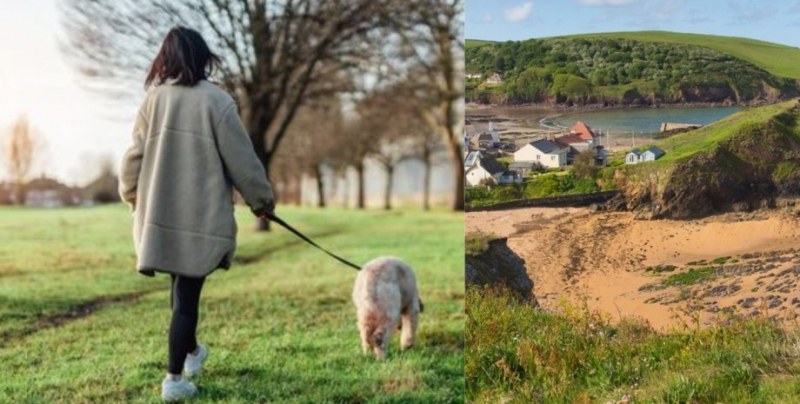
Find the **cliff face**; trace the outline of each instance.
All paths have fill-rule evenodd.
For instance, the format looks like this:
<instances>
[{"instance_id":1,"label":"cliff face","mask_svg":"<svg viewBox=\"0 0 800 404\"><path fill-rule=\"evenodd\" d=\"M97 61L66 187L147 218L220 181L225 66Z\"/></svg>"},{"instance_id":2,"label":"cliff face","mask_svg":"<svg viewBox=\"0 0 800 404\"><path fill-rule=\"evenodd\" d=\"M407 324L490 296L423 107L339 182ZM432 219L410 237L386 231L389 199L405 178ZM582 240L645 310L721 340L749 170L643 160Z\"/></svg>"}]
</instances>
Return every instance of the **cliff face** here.
<instances>
[{"instance_id":1,"label":"cliff face","mask_svg":"<svg viewBox=\"0 0 800 404\"><path fill-rule=\"evenodd\" d=\"M487 250L479 254L465 256L465 265L466 285L499 285L504 286L524 300L538 305L532 292L533 284L527 273L524 261L508 247L506 237L489 241Z\"/></svg>"},{"instance_id":2,"label":"cliff face","mask_svg":"<svg viewBox=\"0 0 800 404\"><path fill-rule=\"evenodd\" d=\"M624 191L622 196L611 204L613 208L641 211L640 215L645 218L689 219L726 211L746 211L775 205L775 197L800 195L800 131L798 127L798 109L794 108L775 115L764 122L746 124L734 134L711 149L697 154L669 165L642 166L640 171L618 171L616 179Z\"/></svg>"}]
</instances>

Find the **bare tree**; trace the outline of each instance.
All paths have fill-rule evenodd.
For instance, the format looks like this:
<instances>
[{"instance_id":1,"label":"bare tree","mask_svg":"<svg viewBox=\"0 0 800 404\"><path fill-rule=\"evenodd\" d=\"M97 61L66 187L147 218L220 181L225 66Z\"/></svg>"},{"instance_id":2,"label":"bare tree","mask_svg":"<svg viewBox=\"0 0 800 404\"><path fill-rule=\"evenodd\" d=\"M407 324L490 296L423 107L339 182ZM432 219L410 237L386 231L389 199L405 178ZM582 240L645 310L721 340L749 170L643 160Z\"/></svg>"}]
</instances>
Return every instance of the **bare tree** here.
<instances>
[{"instance_id":1,"label":"bare tree","mask_svg":"<svg viewBox=\"0 0 800 404\"><path fill-rule=\"evenodd\" d=\"M350 90L344 81L327 79L345 70L357 70L364 67L364 62L374 50L369 42L391 17L408 14L405 2L397 0L175 0L168 2L157 0L65 0L65 23L69 37L69 46L65 46L74 63L83 74L96 79L104 93L119 96L130 93L131 81L140 82L167 29L176 24L191 26L202 32L225 62L218 76L221 84L236 96L242 117L258 156L269 174L270 166L299 108L306 100ZM267 224L262 222L260 228L268 228Z\"/></svg>"},{"instance_id":2,"label":"bare tree","mask_svg":"<svg viewBox=\"0 0 800 404\"><path fill-rule=\"evenodd\" d=\"M460 134L457 127L463 121L464 63L463 18L463 0L409 0L409 6L413 11L410 19L399 18L394 21L403 28L396 30L404 40L405 45L402 50L414 55L420 67L415 71L419 74L418 85L420 90L429 94L428 99L432 108L423 110L423 116L431 128L440 133L448 149L454 170L455 193L452 206L454 210L463 210L465 177Z\"/></svg>"},{"instance_id":3,"label":"bare tree","mask_svg":"<svg viewBox=\"0 0 800 404\"><path fill-rule=\"evenodd\" d=\"M20 116L11 127L5 137L2 148L2 162L14 189L14 199L17 204L24 204L26 195L25 188L25 184L28 179L35 162L36 154L40 149L41 143L34 133L26 117Z\"/></svg>"},{"instance_id":4,"label":"bare tree","mask_svg":"<svg viewBox=\"0 0 800 404\"><path fill-rule=\"evenodd\" d=\"M441 137L436 134L428 125L420 125L418 120L413 120L411 129L412 139L412 147L415 157L419 159L423 164L424 168L423 189L423 199L422 204L423 210L430 210L430 190L432 174L432 170L434 165L434 157L437 151L442 149Z\"/></svg>"},{"instance_id":5,"label":"bare tree","mask_svg":"<svg viewBox=\"0 0 800 404\"><path fill-rule=\"evenodd\" d=\"M357 178L357 198L356 207L360 209L364 209L366 204L365 197L365 179L366 159L376 151L378 145L375 138L378 133L374 132L374 128L368 120L360 119L345 126L345 130L341 138L342 141L340 150L341 155L356 172Z\"/></svg>"},{"instance_id":6,"label":"bare tree","mask_svg":"<svg viewBox=\"0 0 800 404\"><path fill-rule=\"evenodd\" d=\"M409 137L405 127L405 120L395 117L395 123L386 117L387 113L377 113L365 118L368 122L365 126L369 127L372 134L372 140L376 146L370 155L383 169L386 175L386 181L384 191L384 210L390 210L394 180L395 169L401 163L414 157L410 146Z\"/></svg>"}]
</instances>

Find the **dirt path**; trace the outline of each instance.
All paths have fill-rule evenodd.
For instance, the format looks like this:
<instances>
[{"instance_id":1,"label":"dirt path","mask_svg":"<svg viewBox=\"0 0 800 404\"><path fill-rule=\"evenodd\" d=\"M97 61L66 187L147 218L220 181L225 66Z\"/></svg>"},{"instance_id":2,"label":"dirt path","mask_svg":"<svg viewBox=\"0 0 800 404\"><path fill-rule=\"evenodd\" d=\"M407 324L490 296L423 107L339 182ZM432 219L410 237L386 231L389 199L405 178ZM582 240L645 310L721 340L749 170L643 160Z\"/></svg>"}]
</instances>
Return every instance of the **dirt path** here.
<instances>
[{"instance_id":1,"label":"dirt path","mask_svg":"<svg viewBox=\"0 0 800 404\"><path fill-rule=\"evenodd\" d=\"M492 212L467 213L467 230L481 230L509 237L508 246L525 259L529 274L534 282L534 293L542 307L556 310L563 300L574 304L585 302L592 308L608 313L614 319L629 316L641 317L658 329L693 325L695 318L703 325L709 325L732 314L748 315L763 314L791 320L800 314L800 291L795 288L800 270L800 218L784 210L751 214L727 214L696 221L638 221L629 213L591 213L583 209L531 208Z\"/></svg>"}]
</instances>

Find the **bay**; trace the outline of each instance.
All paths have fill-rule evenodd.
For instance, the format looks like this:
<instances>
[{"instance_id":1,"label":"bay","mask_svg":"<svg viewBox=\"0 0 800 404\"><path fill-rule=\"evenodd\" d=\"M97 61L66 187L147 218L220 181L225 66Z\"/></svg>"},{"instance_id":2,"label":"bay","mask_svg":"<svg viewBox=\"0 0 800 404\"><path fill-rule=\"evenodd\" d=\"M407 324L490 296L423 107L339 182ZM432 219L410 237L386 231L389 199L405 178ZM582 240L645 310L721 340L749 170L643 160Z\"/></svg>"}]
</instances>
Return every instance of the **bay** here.
<instances>
[{"instance_id":1,"label":"bay","mask_svg":"<svg viewBox=\"0 0 800 404\"><path fill-rule=\"evenodd\" d=\"M570 127L580 120L594 129L621 135L633 132L637 134L651 134L659 132L662 122L679 123L686 123L706 125L726 117L743 109L742 107L734 106L730 107L708 107L674 108L667 107L659 108L639 108L611 109L595 111L569 113L545 118L542 124L553 124L563 127Z\"/></svg>"}]
</instances>

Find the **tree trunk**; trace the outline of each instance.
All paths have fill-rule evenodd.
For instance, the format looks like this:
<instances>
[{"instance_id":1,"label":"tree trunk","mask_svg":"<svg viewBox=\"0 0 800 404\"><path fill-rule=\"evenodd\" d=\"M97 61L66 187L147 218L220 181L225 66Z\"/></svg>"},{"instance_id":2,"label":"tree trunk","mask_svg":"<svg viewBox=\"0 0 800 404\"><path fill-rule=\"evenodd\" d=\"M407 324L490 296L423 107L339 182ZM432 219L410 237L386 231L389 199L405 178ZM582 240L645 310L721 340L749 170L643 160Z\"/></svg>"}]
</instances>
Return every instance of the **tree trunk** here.
<instances>
[{"instance_id":1,"label":"tree trunk","mask_svg":"<svg viewBox=\"0 0 800 404\"><path fill-rule=\"evenodd\" d=\"M430 210L430 186L432 167L429 154L427 152L423 162L424 164L424 169L423 192L423 210L426 211Z\"/></svg>"},{"instance_id":2,"label":"tree trunk","mask_svg":"<svg viewBox=\"0 0 800 404\"><path fill-rule=\"evenodd\" d=\"M386 168L387 179L385 191L384 208L386 210L391 210L391 199L393 182L394 166L389 164Z\"/></svg>"},{"instance_id":3,"label":"tree trunk","mask_svg":"<svg viewBox=\"0 0 800 404\"><path fill-rule=\"evenodd\" d=\"M358 209L365 209L365 198L364 175L364 165L363 161L360 161L356 164L357 178L358 195L357 206Z\"/></svg>"},{"instance_id":4,"label":"tree trunk","mask_svg":"<svg viewBox=\"0 0 800 404\"><path fill-rule=\"evenodd\" d=\"M455 191L452 209L455 211L464 211L464 197L465 175L461 146L455 137L448 137L448 146L451 156L451 160L454 164L454 177Z\"/></svg>"},{"instance_id":5,"label":"tree trunk","mask_svg":"<svg viewBox=\"0 0 800 404\"><path fill-rule=\"evenodd\" d=\"M22 180L15 181L14 189L15 199L15 204L20 205L25 205L27 197L26 187Z\"/></svg>"},{"instance_id":6,"label":"tree trunk","mask_svg":"<svg viewBox=\"0 0 800 404\"><path fill-rule=\"evenodd\" d=\"M314 173L316 181L318 197L318 201L317 206L323 209L326 205L324 190L324 184L323 173L319 164L314 164Z\"/></svg>"}]
</instances>

